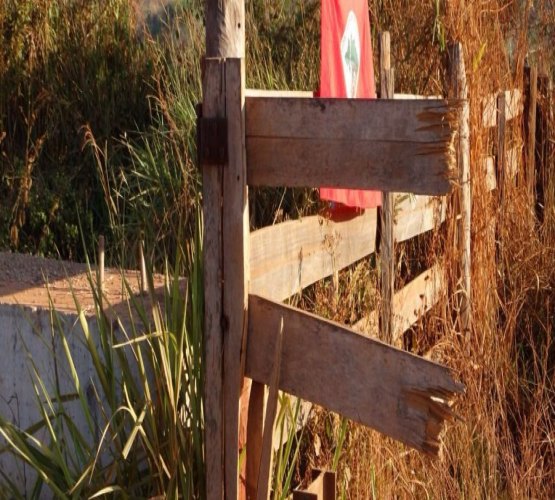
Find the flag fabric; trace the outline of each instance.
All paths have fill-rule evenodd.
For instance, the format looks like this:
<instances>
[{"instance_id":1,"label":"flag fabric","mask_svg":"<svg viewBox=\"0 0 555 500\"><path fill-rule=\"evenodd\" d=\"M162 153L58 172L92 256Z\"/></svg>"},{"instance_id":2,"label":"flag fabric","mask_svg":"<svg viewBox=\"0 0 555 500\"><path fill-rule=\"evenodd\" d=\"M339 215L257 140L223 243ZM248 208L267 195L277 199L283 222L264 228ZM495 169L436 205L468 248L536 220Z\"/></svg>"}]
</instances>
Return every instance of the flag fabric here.
<instances>
[{"instance_id":1,"label":"flag fabric","mask_svg":"<svg viewBox=\"0 0 555 500\"><path fill-rule=\"evenodd\" d=\"M374 77L373 58L367 0L321 0L321 56L319 97L352 98L376 98ZM320 188L320 198L348 206L360 208L373 208L381 204L381 192L352 189Z\"/></svg>"}]
</instances>

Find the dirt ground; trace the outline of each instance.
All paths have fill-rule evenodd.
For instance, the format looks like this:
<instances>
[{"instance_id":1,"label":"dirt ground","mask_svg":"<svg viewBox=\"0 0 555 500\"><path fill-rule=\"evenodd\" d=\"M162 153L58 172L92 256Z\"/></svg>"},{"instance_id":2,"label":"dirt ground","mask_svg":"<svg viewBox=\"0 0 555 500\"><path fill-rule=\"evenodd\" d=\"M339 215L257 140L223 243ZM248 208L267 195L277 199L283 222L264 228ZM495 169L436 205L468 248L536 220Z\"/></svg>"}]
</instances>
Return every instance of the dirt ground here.
<instances>
[{"instance_id":1,"label":"dirt ground","mask_svg":"<svg viewBox=\"0 0 555 500\"><path fill-rule=\"evenodd\" d=\"M96 286L96 268L88 269L88 265L7 252L0 252L0 304L17 304L30 307L49 308L51 303L59 312L76 312L76 299L84 312L92 314L94 311L94 303L91 285ZM106 268L103 295L108 309L116 313L126 311L129 296L124 283L125 279L135 296L144 298L147 294L141 292L140 272L136 271L122 271ZM155 290L161 290L163 286L163 276L154 276Z\"/></svg>"}]
</instances>

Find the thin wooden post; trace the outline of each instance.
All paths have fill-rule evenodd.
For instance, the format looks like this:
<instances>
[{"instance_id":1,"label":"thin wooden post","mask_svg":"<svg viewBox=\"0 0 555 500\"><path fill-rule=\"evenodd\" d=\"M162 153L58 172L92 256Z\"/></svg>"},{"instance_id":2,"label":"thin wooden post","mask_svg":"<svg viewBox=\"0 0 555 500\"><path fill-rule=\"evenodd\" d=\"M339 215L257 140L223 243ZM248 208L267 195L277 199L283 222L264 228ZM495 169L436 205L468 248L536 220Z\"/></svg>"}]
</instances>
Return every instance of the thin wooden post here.
<instances>
[{"instance_id":1,"label":"thin wooden post","mask_svg":"<svg viewBox=\"0 0 555 500\"><path fill-rule=\"evenodd\" d=\"M393 306L395 271L394 226L394 193L383 192L380 222L380 285L381 291L380 338L388 343L393 343L397 340L393 338ZM380 36L380 98L385 99L394 99L394 71L391 67L390 44L390 32L382 32Z\"/></svg>"},{"instance_id":2,"label":"thin wooden post","mask_svg":"<svg viewBox=\"0 0 555 500\"><path fill-rule=\"evenodd\" d=\"M209 500L227 498L236 500L238 493L239 414L239 402L244 362L244 339L246 335L248 260L248 200L246 182L246 163L244 145L244 53L245 13L244 0L205 0L206 24L206 55L203 88L202 119L226 118L227 145L219 144L218 149L228 149L217 164L203 164L204 265L205 309L205 433L206 495Z\"/></svg>"},{"instance_id":3,"label":"thin wooden post","mask_svg":"<svg viewBox=\"0 0 555 500\"><path fill-rule=\"evenodd\" d=\"M472 321L471 301L472 297L471 292L471 207L472 203L470 161L470 130L469 126L470 114L463 50L461 42L457 42L450 47L450 77L451 93L454 98L463 100L460 117L457 154L460 191L460 204L459 239L461 290L460 310L461 326L462 332L468 336L470 332Z\"/></svg>"},{"instance_id":4,"label":"thin wooden post","mask_svg":"<svg viewBox=\"0 0 555 500\"><path fill-rule=\"evenodd\" d=\"M202 168L203 174L203 215L204 225L203 246L204 286L204 404L205 434L204 438L206 477L206 499L211 500L221 500L224 494L223 443L223 351L222 319L223 317L222 298L223 265L222 256L222 165L204 164ZM224 117L225 111L224 60L217 58L204 60L203 100L202 113L204 117Z\"/></svg>"},{"instance_id":5,"label":"thin wooden post","mask_svg":"<svg viewBox=\"0 0 555 500\"><path fill-rule=\"evenodd\" d=\"M223 290L224 326L224 404L225 416L224 420L225 438L225 497L231 499L238 498L238 463L240 440L239 431L241 418L246 419L247 415L240 416L240 400L242 392L247 398L248 392L243 391L243 384L251 383L244 380L246 352L249 263L249 226L248 193L246 181L246 167L244 101L245 77L243 58L226 59L226 105L228 125L228 145L229 163L224 171L223 183L223 265L224 277Z\"/></svg>"},{"instance_id":6,"label":"thin wooden post","mask_svg":"<svg viewBox=\"0 0 555 500\"><path fill-rule=\"evenodd\" d=\"M536 125L537 89L537 67L533 66L526 69L527 79L527 113L526 130L527 134L526 157L526 168L524 182L526 182L531 212L534 213L535 203L535 191L536 177L535 173Z\"/></svg>"},{"instance_id":7,"label":"thin wooden post","mask_svg":"<svg viewBox=\"0 0 555 500\"><path fill-rule=\"evenodd\" d=\"M506 148L506 125L507 121L506 112L506 95L504 91L499 93L497 100L497 156L496 154L497 169L498 187L500 202L503 206L506 192L508 175L506 161L507 157Z\"/></svg>"}]
</instances>

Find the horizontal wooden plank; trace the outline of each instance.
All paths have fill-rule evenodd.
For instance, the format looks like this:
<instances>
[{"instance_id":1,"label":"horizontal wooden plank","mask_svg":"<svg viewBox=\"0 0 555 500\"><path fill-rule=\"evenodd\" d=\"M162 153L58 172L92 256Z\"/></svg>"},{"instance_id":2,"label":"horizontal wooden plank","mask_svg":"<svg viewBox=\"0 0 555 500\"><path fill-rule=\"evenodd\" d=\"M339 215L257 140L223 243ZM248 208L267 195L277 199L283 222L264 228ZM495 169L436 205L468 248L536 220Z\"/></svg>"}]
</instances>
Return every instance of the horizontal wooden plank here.
<instances>
[{"instance_id":1,"label":"horizontal wooden plank","mask_svg":"<svg viewBox=\"0 0 555 500\"><path fill-rule=\"evenodd\" d=\"M505 117L507 122L522 114L523 110L523 99L522 92L518 89L514 89L505 91ZM482 126L485 128L493 127L497 125L497 100L498 94L491 94L482 100Z\"/></svg>"},{"instance_id":2,"label":"horizontal wooden plank","mask_svg":"<svg viewBox=\"0 0 555 500\"><path fill-rule=\"evenodd\" d=\"M446 280L444 268L440 264L436 264L406 285L394 295L393 304L393 338L397 339L405 332L420 320L422 316L436 304L446 289ZM373 311L351 326L353 330L367 336L378 338L378 311Z\"/></svg>"},{"instance_id":3,"label":"horizontal wooden plank","mask_svg":"<svg viewBox=\"0 0 555 500\"><path fill-rule=\"evenodd\" d=\"M460 101L436 100L317 99L251 97L246 100L246 135L248 184L254 185L301 187L319 186L370 189L437 195L448 193L455 163L453 140L460 110Z\"/></svg>"},{"instance_id":4,"label":"horizontal wooden plank","mask_svg":"<svg viewBox=\"0 0 555 500\"><path fill-rule=\"evenodd\" d=\"M453 131L451 123L458 115L458 101L438 100L413 100L314 98L282 98L252 97L246 99L246 133L247 141L251 138L325 139L372 142L380 141L420 143L444 143L450 141Z\"/></svg>"},{"instance_id":5,"label":"horizontal wooden plank","mask_svg":"<svg viewBox=\"0 0 555 500\"><path fill-rule=\"evenodd\" d=\"M280 389L284 391L313 402L400 441L418 450L434 455L439 451L439 436L444 420L453 416L449 403L455 394L463 391L464 387L455 381L447 368L361 335L345 327L291 307L252 295L249 301L249 325L247 352L246 375L264 384L270 383L273 355L281 323L283 322L283 340L280 379Z\"/></svg>"},{"instance_id":6,"label":"horizontal wooden plank","mask_svg":"<svg viewBox=\"0 0 555 500\"><path fill-rule=\"evenodd\" d=\"M429 95L431 96L425 95L414 94L400 93L395 93L394 95L394 99L403 100L412 100L416 99L419 100L444 99L444 97L439 95Z\"/></svg>"},{"instance_id":7,"label":"horizontal wooden plank","mask_svg":"<svg viewBox=\"0 0 555 500\"><path fill-rule=\"evenodd\" d=\"M394 208L394 237L396 242L401 242L431 230L437 227L445 220L446 214L447 201L445 197L434 197L419 195L402 194L396 196Z\"/></svg>"},{"instance_id":8,"label":"horizontal wooden plank","mask_svg":"<svg viewBox=\"0 0 555 500\"><path fill-rule=\"evenodd\" d=\"M317 216L306 217L295 221L289 221L252 232L250 238L250 293L262 295L277 301L281 301L297 293L303 288L322 279L372 253L375 249L377 217L376 209L371 209L356 217L344 220L332 220Z\"/></svg>"},{"instance_id":9,"label":"horizontal wooden plank","mask_svg":"<svg viewBox=\"0 0 555 500\"><path fill-rule=\"evenodd\" d=\"M281 98L285 97L296 98L312 98L315 93L311 91L293 90L274 90L252 89L245 89L245 97L258 97Z\"/></svg>"},{"instance_id":10,"label":"horizontal wooden plank","mask_svg":"<svg viewBox=\"0 0 555 500\"><path fill-rule=\"evenodd\" d=\"M400 142L377 142L321 139L255 138L251 137L247 142L247 174L248 184L254 186L266 186L311 187L318 186L404 192L432 195L442 195L449 192L454 174L453 169L455 161L450 144L443 145Z\"/></svg>"}]
</instances>

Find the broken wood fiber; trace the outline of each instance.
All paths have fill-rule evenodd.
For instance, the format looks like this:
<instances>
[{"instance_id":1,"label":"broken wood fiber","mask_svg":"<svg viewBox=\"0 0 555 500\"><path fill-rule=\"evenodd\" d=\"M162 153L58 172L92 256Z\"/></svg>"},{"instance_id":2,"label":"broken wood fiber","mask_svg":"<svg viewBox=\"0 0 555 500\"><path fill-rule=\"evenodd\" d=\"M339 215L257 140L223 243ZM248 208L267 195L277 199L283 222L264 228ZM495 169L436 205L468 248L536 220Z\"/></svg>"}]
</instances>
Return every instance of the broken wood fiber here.
<instances>
[{"instance_id":1,"label":"broken wood fiber","mask_svg":"<svg viewBox=\"0 0 555 500\"><path fill-rule=\"evenodd\" d=\"M271 382L273 361L280 324L283 319L284 328L279 389L319 405L369 427L427 454L436 455L439 448L439 435L445 421L454 416L450 406L455 395L463 392L464 386L454 380L448 368L363 336L343 326L291 307L252 295L249 298L249 327L246 374L256 381L267 384Z\"/></svg>"}]
</instances>

